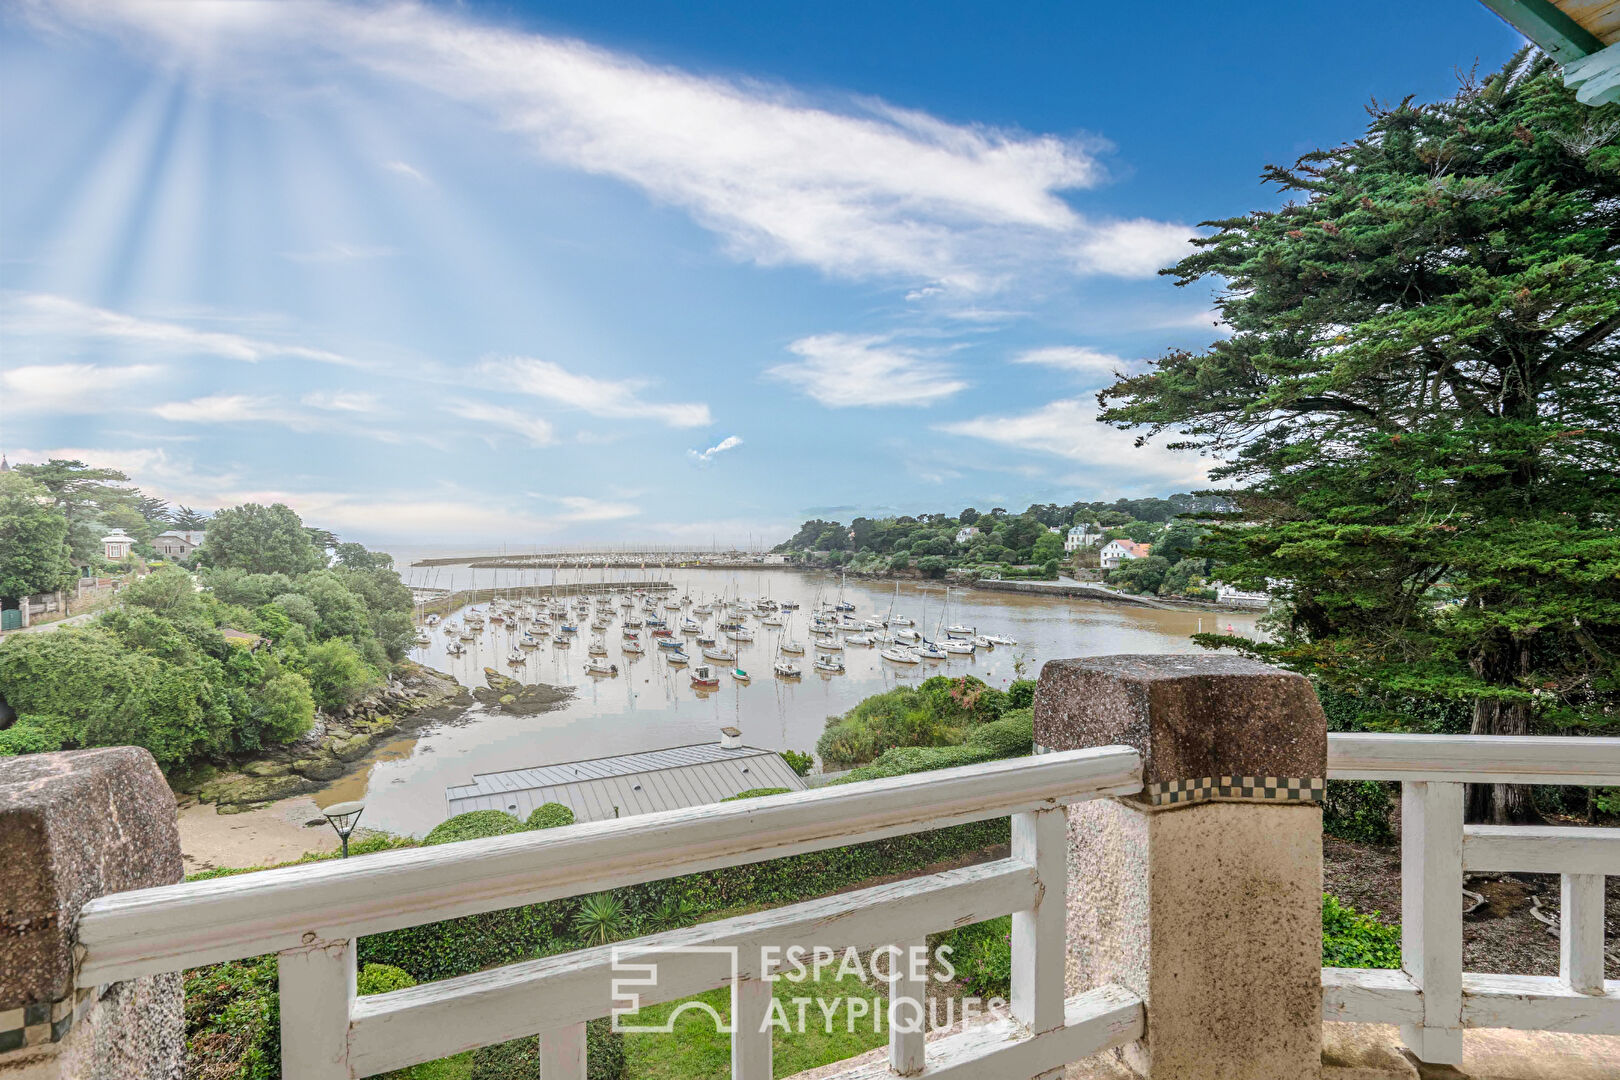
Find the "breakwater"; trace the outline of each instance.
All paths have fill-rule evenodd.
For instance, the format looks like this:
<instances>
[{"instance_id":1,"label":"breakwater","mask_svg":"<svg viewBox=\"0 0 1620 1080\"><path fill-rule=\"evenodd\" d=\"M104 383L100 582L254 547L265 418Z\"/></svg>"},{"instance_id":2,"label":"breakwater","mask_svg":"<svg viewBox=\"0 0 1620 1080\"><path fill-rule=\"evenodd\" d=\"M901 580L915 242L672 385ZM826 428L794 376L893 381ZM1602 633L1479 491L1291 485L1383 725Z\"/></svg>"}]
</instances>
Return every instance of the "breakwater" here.
<instances>
[{"instance_id":1,"label":"breakwater","mask_svg":"<svg viewBox=\"0 0 1620 1080\"><path fill-rule=\"evenodd\" d=\"M430 614L445 616L463 606L488 602L498 597L513 600L550 598L556 596L610 594L636 591L663 592L673 591L676 587L668 581L615 581L609 582L535 585L516 587L465 589L427 600L416 606L417 618L423 618Z\"/></svg>"}]
</instances>

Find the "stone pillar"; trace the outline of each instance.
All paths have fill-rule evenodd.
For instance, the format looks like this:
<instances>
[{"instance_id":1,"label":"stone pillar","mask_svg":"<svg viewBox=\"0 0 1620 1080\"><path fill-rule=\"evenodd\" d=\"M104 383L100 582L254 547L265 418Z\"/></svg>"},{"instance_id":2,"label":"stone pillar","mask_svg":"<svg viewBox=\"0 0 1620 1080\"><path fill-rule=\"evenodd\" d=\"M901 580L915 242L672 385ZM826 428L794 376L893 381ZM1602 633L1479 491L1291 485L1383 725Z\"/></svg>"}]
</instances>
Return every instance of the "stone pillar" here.
<instances>
[{"instance_id":1,"label":"stone pillar","mask_svg":"<svg viewBox=\"0 0 1620 1080\"><path fill-rule=\"evenodd\" d=\"M1043 667L1035 702L1035 738L1039 750L1050 751L1128 744L1142 753L1145 790L1134 796L1083 803L1069 808L1067 994L1116 982L1147 1001L1147 1036L1115 1053L1136 1073L1157 1080L1302 1080L1321 1076L1321 799L1326 767L1326 717L1306 679L1255 662L1219 655L1192 656L1121 656L1055 661Z\"/></svg>"},{"instance_id":2,"label":"stone pillar","mask_svg":"<svg viewBox=\"0 0 1620 1080\"><path fill-rule=\"evenodd\" d=\"M182 870L174 797L150 753L141 748L119 747L0 758L0 1080L176 1080L181 1074L184 1052L181 977L172 973L101 986L78 986L75 979L74 937L79 912L88 901L108 893L179 882Z\"/></svg>"}]
</instances>

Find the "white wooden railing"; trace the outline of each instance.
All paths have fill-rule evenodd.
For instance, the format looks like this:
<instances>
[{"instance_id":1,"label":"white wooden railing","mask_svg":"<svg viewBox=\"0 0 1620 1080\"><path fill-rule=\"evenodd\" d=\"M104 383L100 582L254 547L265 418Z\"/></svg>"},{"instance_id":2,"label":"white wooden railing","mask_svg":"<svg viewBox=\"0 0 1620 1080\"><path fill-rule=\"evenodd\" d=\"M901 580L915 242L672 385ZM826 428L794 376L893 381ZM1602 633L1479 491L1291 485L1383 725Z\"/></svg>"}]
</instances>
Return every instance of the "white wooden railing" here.
<instances>
[{"instance_id":1,"label":"white wooden railing","mask_svg":"<svg viewBox=\"0 0 1620 1080\"><path fill-rule=\"evenodd\" d=\"M1463 825L1464 783L1620 786L1620 738L1520 737L1330 734L1328 777L1402 782L1402 970L1323 969L1325 1019L1398 1024L1407 1045L1423 1062L1460 1064L1464 1028L1505 1028L1620 1035L1620 981L1604 979L1604 878L1620 874L1620 829ZM1475 871L1554 873L1561 874L1560 973L1556 978L1463 971L1463 874Z\"/></svg>"},{"instance_id":2,"label":"white wooden railing","mask_svg":"<svg viewBox=\"0 0 1620 1080\"><path fill-rule=\"evenodd\" d=\"M999 1024L928 1043L928 1067L961 1078L1047 1075L1067 1063L1142 1037L1145 1020L1141 999L1114 985L1064 1000L1066 853L1065 805L1142 789L1140 758L1130 747L1104 747L568 827L109 895L89 903L81 914L79 985L88 986L273 952L278 953L283 1075L304 1080L349 1080L539 1033L542 1075L551 1080L585 1077L585 1022L613 1011L613 946L592 948L357 999L355 939L408 926L1011 814L1011 857L637 940L638 949L661 956L658 985L640 991L643 1006L732 984L734 1078L770 1080L771 1029L758 1023L771 999L760 946L909 947L931 933L1008 914L1013 916L1011 1017ZM923 1034L914 1024L891 1025L891 1059L873 1074L921 1072L924 1062ZM921 984L903 979L892 988L890 1009L924 1010ZM738 967L719 952L675 952L683 946L737 946Z\"/></svg>"}]
</instances>

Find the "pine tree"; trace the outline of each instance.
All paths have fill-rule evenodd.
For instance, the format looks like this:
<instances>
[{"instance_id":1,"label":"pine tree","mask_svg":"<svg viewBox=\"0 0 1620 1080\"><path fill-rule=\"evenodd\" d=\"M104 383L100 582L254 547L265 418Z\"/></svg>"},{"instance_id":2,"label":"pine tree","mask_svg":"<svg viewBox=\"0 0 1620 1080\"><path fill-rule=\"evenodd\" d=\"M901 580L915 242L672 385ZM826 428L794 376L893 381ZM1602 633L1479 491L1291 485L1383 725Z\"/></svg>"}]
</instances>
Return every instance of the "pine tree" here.
<instances>
[{"instance_id":1,"label":"pine tree","mask_svg":"<svg viewBox=\"0 0 1620 1080\"><path fill-rule=\"evenodd\" d=\"M1446 702L1466 709L1473 733L1513 734L1620 726L1620 144L1620 106L1582 107L1543 56L1522 53L1483 83L1468 77L1450 101L1371 108L1367 134L1348 145L1307 154L1291 168L1267 166L1262 178L1298 198L1281 209L1215 222L1199 250L1168 271L1182 286L1214 277L1223 284L1217 305L1232 335L1200 352L1173 352L1099 394L1106 422L1180 433L1175 445L1215 454L1241 508L1201 552L1227 560L1222 577L1281 592L1285 616L1270 644L1221 641L1306 672L1363 702L1363 723L1397 727L1390 704L1431 715ZM1535 816L1527 789L1482 787L1469 793L1474 820L1520 821Z\"/></svg>"}]
</instances>

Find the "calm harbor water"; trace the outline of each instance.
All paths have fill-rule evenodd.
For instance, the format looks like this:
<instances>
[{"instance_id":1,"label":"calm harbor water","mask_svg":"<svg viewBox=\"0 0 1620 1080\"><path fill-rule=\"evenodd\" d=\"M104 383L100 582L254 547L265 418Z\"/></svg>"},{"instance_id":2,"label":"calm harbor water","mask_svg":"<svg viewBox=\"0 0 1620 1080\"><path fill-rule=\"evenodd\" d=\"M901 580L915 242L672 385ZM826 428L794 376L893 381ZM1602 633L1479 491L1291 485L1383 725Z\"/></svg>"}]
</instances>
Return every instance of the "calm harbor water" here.
<instances>
[{"instance_id":1,"label":"calm harbor water","mask_svg":"<svg viewBox=\"0 0 1620 1080\"><path fill-rule=\"evenodd\" d=\"M805 673L799 682L776 679L770 671L778 636L751 619L756 641L738 644L738 665L753 675L747 686L733 680L725 663L719 687L705 691L691 686L687 668L671 667L653 644L639 657L620 653L620 619L604 634L618 677L598 678L584 673L591 631L583 625L577 643L564 650L545 640L517 668L505 662L513 637L503 628L490 627L458 658L445 652L451 639L435 631L430 644L410 656L471 686L483 685L486 665L527 682L574 686L575 698L558 710L533 716L510 716L472 707L459 717L387 743L365 768L315 796L322 805L354 798L366 800L365 825L419 836L446 817L444 788L471 781L473 774L716 740L721 726L738 726L748 744L776 749L813 750L827 717L842 713L870 694L940 674L972 674L999 688L1013 680L1020 665L1031 678L1048 659L1117 653L1198 652L1189 636L1201 628L1254 633L1254 615L1152 609L979 590L902 583L897 594L892 582L849 583L841 591L859 619L905 614L929 637L943 621L1015 639L1019 644L903 667L880 659L877 649L847 646L842 654L848 673L830 676L811 669L811 652L798 659ZM836 602L842 587L834 575L780 570L676 570L625 572L616 579L664 580L676 585L673 596L796 599L791 635L809 645L808 614L819 598ZM512 589L552 583L552 571L473 571L466 566L412 568L399 552L401 574L409 584ZM561 584L601 581L601 572L561 571ZM679 615L660 610L676 629ZM687 650L701 663L695 644Z\"/></svg>"}]
</instances>

